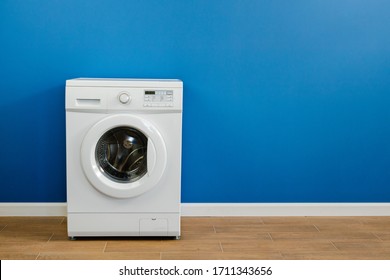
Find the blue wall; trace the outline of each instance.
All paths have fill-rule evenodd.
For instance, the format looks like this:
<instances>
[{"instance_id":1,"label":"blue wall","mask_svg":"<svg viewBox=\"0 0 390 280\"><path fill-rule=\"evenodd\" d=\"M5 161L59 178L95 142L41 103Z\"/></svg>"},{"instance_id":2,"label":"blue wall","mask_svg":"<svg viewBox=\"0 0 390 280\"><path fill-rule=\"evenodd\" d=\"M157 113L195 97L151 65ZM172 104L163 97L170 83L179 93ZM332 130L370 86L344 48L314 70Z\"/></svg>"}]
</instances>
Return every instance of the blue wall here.
<instances>
[{"instance_id":1,"label":"blue wall","mask_svg":"<svg viewBox=\"0 0 390 280\"><path fill-rule=\"evenodd\" d=\"M139 1L117 0L50 0L0 0L0 92L1 120L0 124L1 172L0 202L66 202L64 85L66 79L82 76L93 77L181 78L185 86L182 201L187 202L390 202L390 2L386 0L300 0L296 1L278 0L204 0L192 1L170 0Z\"/></svg>"}]
</instances>

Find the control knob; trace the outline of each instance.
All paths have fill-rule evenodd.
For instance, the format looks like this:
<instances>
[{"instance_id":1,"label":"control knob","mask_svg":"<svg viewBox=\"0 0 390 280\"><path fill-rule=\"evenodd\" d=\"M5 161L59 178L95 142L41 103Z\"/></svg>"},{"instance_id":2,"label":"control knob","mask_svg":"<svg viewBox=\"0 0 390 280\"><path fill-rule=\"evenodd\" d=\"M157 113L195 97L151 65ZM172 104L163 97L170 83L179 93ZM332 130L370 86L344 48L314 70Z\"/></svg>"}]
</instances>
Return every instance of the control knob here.
<instances>
[{"instance_id":1,"label":"control knob","mask_svg":"<svg viewBox=\"0 0 390 280\"><path fill-rule=\"evenodd\" d=\"M119 100L122 104L126 104L130 102L131 100L131 98L128 93L124 92L122 94L121 92L118 98Z\"/></svg>"}]
</instances>

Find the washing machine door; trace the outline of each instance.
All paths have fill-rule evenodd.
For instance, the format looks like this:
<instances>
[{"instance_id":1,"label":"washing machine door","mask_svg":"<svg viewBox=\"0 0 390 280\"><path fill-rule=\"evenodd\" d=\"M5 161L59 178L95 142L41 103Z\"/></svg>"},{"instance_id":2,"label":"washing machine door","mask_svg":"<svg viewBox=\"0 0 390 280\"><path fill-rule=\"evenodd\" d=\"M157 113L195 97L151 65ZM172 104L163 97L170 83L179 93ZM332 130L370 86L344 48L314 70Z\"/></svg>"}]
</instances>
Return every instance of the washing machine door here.
<instances>
[{"instance_id":1,"label":"washing machine door","mask_svg":"<svg viewBox=\"0 0 390 280\"><path fill-rule=\"evenodd\" d=\"M108 196L118 198L126 198L138 196L156 186L163 174L166 167L167 156L165 143L160 133L155 126L146 120L136 116L119 114L121 115L111 115L95 124L87 133L82 143L81 152L81 161L83 170L90 183L99 191Z\"/></svg>"}]
</instances>

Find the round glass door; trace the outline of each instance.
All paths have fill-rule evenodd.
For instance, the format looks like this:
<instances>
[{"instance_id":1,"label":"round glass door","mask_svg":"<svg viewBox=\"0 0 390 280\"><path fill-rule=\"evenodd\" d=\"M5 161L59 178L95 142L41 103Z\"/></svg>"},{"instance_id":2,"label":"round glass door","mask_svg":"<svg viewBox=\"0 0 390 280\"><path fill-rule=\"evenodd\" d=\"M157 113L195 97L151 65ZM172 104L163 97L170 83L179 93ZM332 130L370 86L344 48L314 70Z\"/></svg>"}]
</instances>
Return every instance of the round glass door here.
<instances>
[{"instance_id":1,"label":"round glass door","mask_svg":"<svg viewBox=\"0 0 390 280\"><path fill-rule=\"evenodd\" d=\"M87 132L82 142L80 155L82 168L87 179L94 188L104 194L116 198L128 198L140 195L157 186L165 171L167 160L167 152L164 140L158 129L144 117L143 118L128 114L115 114L104 118L93 125Z\"/></svg>"},{"instance_id":2,"label":"round glass door","mask_svg":"<svg viewBox=\"0 0 390 280\"><path fill-rule=\"evenodd\" d=\"M95 153L97 164L102 173L108 178L120 183L128 183L137 181L147 173L147 153L148 139L143 133L136 129L129 127L122 126L120 127L116 127L105 132L97 142Z\"/></svg>"}]
</instances>

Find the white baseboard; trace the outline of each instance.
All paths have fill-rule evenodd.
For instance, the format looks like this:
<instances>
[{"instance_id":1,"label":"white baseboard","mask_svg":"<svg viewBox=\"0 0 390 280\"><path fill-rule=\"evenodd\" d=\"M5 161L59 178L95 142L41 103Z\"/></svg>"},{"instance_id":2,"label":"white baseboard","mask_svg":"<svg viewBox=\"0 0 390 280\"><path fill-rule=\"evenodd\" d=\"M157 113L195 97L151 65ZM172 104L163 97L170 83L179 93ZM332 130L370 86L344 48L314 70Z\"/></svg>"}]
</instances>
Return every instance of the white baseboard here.
<instances>
[{"instance_id":1,"label":"white baseboard","mask_svg":"<svg viewBox=\"0 0 390 280\"><path fill-rule=\"evenodd\" d=\"M67 216L67 203L0 203L0 216Z\"/></svg>"},{"instance_id":2,"label":"white baseboard","mask_svg":"<svg viewBox=\"0 0 390 280\"><path fill-rule=\"evenodd\" d=\"M214 203L210 204L204 203L184 203L182 206L182 216L390 216L390 203Z\"/></svg>"},{"instance_id":3,"label":"white baseboard","mask_svg":"<svg viewBox=\"0 0 390 280\"><path fill-rule=\"evenodd\" d=\"M390 203L182 203L182 216L390 216ZM67 216L67 203L0 203L0 216Z\"/></svg>"}]
</instances>

